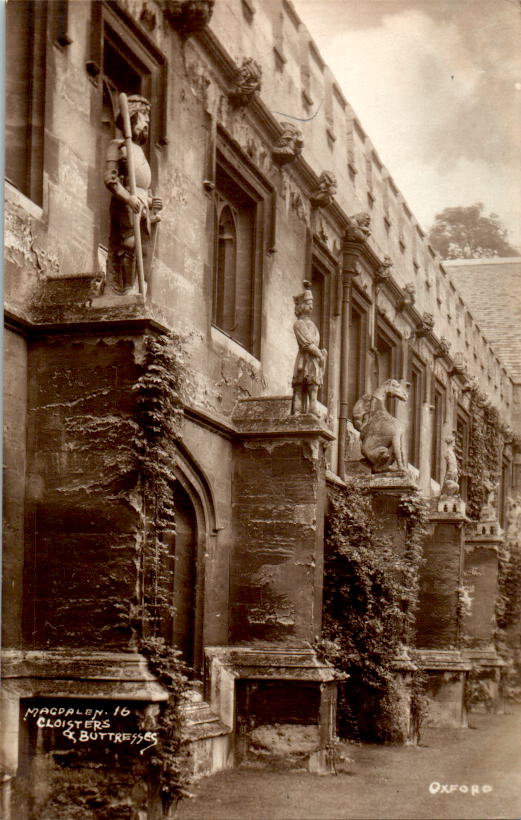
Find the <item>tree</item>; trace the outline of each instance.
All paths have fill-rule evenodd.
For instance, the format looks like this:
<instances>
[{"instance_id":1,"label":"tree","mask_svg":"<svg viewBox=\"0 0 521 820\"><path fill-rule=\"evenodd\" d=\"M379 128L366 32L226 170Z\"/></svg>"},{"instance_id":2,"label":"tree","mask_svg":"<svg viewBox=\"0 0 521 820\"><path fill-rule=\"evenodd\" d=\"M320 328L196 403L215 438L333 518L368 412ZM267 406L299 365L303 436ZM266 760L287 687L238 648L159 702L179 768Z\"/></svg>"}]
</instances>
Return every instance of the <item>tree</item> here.
<instances>
[{"instance_id":1,"label":"tree","mask_svg":"<svg viewBox=\"0 0 521 820\"><path fill-rule=\"evenodd\" d=\"M484 206L482 202L469 206L448 207L436 215L435 221L429 232L429 241L433 248L445 259L514 256L520 256L519 252L507 242L507 230L500 220L497 214L491 213L488 217L483 215Z\"/></svg>"}]
</instances>

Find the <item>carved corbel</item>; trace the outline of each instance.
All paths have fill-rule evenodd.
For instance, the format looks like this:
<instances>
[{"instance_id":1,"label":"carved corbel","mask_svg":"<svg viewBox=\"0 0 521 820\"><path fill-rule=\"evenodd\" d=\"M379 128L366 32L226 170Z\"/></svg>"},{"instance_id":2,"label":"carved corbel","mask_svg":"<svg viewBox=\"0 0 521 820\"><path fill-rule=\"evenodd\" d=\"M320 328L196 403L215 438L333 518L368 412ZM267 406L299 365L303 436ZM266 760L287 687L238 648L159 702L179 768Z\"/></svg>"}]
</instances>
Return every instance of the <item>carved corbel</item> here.
<instances>
[{"instance_id":1,"label":"carved corbel","mask_svg":"<svg viewBox=\"0 0 521 820\"><path fill-rule=\"evenodd\" d=\"M375 272L375 282L377 291L381 289L382 284L390 278L392 273L393 264L391 259L389 256L385 256L384 259Z\"/></svg>"},{"instance_id":2,"label":"carved corbel","mask_svg":"<svg viewBox=\"0 0 521 820\"><path fill-rule=\"evenodd\" d=\"M161 0L161 4L163 8L165 17L169 23L182 37L187 38L193 34L205 28L209 22L213 12L215 0Z\"/></svg>"},{"instance_id":3,"label":"carved corbel","mask_svg":"<svg viewBox=\"0 0 521 820\"><path fill-rule=\"evenodd\" d=\"M462 353L456 353L453 360L453 366L451 371L449 375L452 376L456 375L461 376L465 376L467 373L467 364Z\"/></svg>"},{"instance_id":4,"label":"carved corbel","mask_svg":"<svg viewBox=\"0 0 521 820\"><path fill-rule=\"evenodd\" d=\"M281 122L283 132L272 150L272 159L277 165L282 166L287 164L293 161L301 155L303 147L303 135L301 130L292 123L288 122Z\"/></svg>"},{"instance_id":5,"label":"carved corbel","mask_svg":"<svg viewBox=\"0 0 521 820\"><path fill-rule=\"evenodd\" d=\"M310 197L310 202L314 208L319 208L326 207L330 205L337 190L337 181L334 173L327 171L323 171L320 175L317 187Z\"/></svg>"},{"instance_id":6,"label":"carved corbel","mask_svg":"<svg viewBox=\"0 0 521 820\"><path fill-rule=\"evenodd\" d=\"M359 213L349 217L349 223L345 233L346 238L348 241L359 242L365 242L371 234L371 216L366 212Z\"/></svg>"},{"instance_id":7,"label":"carved corbel","mask_svg":"<svg viewBox=\"0 0 521 820\"><path fill-rule=\"evenodd\" d=\"M424 312L422 316L420 325L416 327L415 334L416 338L421 338L429 334L433 330L434 326L434 315L428 312Z\"/></svg>"},{"instance_id":8,"label":"carved corbel","mask_svg":"<svg viewBox=\"0 0 521 820\"><path fill-rule=\"evenodd\" d=\"M252 57L244 58L242 63L235 76L234 85L228 96L232 104L236 107L244 107L249 104L255 92L261 90L262 78L262 71L261 67Z\"/></svg>"},{"instance_id":9,"label":"carved corbel","mask_svg":"<svg viewBox=\"0 0 521 820\"><path fill-rule=\"evenodd\" d=\"M464 387L463 385L462 392L465 393L470 392L474 392L478 391L479 387L479 382L476 376L472 377L466 377Z\"/></svg>"},{"instance_id":10,"label":"carved corbel","mask_svg":"<svg viewBox=\"0 0 521 820\"><path fill-rule=\"evenodd\" d=\"M451 343L446 339L447 338L443 336L439 339L438 344L439 348L434 354L434 358L441 358L448 357L450 354Z\"/></svg>"},{"instance_id":11,"label":"carved corbel","mask_svg":"<svg viewBox=\"0 0 521 820\"><path fill-rule=\"evenodd\" d=\"M414 283L410 282L405 285L403 289L403 296L401 300L398 304L396 309L399 314L407 307L413 306L415 302L416 290Z\"/></svg>"}]
</instances>

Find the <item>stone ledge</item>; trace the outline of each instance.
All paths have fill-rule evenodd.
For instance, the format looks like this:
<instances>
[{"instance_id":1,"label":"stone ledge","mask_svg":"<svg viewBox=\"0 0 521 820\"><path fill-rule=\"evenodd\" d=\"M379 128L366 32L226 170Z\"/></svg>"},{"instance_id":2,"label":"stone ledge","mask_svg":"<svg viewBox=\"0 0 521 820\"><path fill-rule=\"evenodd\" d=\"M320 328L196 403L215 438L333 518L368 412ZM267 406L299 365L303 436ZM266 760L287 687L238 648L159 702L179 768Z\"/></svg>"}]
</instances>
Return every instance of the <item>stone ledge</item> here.
<instances>
[{"instance_id":1,"label":"stone ledge","mask_svg":"<svg viewBox=\"0 0 521 820\"><path fill-rule=\"evenodd\" d=\"M454 672L463 672L470 671L471 667L471 663L463 657L461 650L418 649L417 652L420 658L422 667L426 670L436 670Z\"/></svg>"},{"instance_id":2,"label":"stone ledge","mask_svg":"<svg viewBox=\"0 0 521 820\"><path fill-rule=\"evenodd\" d=\"M12 649L1 651L2 679L33 678L69 680L142 681L156 682L156 678L149 668L145 657L138 653L128 653L68 650L19 650Z\"/></svg>"},{"instance_id":3,"label":"stone ledge","mask_svg":"<svg viewBox=\"0 0 521 820\"><path fill-rule=\"evenodd\" d=\"M465 660L484 668L501 668L505 666L505 662L497 653L495 649L477 648L470 648L462 650L462 654Z\"/></svg>"},{"instance_id":4,"label":"stone ledge","mask_svg":"<svg viewBox=\"0 0 521 820\"><path fill-rule=\"evenodd\" d=\"M391 471L384 473L378 473L362 476L357 476L360 483L372 492L385 492L395 494L401 494L418 490L419 486L415 479L409 472L403 471Z\"/></svg>"},{"instance_id":5,"label":"stone ledge","mask_svg":"<svg viewBox=\"0 0 521 820\"><path fill-rule=\"evenodd\" d=\"M267 397L240 399L237 403L232 415L232 419L239 434L243 437L274 437L303 435L307 437L312 436L320 436L328 440L334 440L335 436L325 425L325 421L310 414L291 415L291 396L267 396Z\"/></svg>"},{"instance_id":6,"label":"stone ledge","mask_svg":"<svg viewBox=\"0 0 521 820\"><path fill-rule=\"evenodd\" d=\"M255 647L230 646L220 647L206 647L205 652L207 660L210 664L216 662L230 671L233 677L240 678L295 680L311 680L323 682L329 682L339 680L341 676L328 664L319 660L312 648L290 649L266 645Z\"/></svg>"}]
</instances>

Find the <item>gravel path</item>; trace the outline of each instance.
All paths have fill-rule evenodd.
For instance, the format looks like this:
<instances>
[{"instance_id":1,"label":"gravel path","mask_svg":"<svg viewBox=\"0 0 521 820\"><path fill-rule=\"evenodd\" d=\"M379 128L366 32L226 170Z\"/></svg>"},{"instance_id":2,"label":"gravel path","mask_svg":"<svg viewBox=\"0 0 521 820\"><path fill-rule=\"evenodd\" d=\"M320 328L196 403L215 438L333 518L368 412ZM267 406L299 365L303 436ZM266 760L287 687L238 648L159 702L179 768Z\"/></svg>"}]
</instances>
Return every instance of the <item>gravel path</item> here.
<instances>
[{"instance_id":1,"label":"gravel path","mask_svg":"<svg viewBox=\"0 0 521 820\"><path fill-rule=\"evenodd\" d=\"M181 803L175 820L450 820L486 820L490 818L521 819L521 707L510 708L507 715L471 715L471 728L466 730L444 729L425 729L421 747L353 745L351 755L353 762L348 773L323 777L300 772L273 772L243 767L200 780L195 788L196 798Z\"/></svg>"}]
</instances>

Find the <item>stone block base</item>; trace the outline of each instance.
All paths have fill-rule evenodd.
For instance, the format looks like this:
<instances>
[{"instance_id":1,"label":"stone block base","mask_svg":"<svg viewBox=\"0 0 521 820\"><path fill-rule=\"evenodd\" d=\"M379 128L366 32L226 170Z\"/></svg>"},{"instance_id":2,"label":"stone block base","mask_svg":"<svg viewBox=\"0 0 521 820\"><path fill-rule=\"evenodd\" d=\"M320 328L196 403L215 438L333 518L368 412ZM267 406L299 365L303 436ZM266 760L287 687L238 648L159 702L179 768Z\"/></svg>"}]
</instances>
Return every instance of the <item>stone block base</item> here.
<instances>
[{"instance_id":1,"label":"stone block base","mask_svg":"<svg viewBox=\"0 0 521 820\"><path fill-rule=\"evenodd\" d=\"M290 649L266 645L261 647L210 647L205 650L207 695L213 711L234 733L234 762L251 761L267 766L307 768L317 774L334 773L334 762L328 750L336 735L336 675L330 667L318 660L313 650L309 648Z\"/></svg>"},{"instance_id":2,"label":"stone block base","mask_svg":"<svg viewBox=\"0 0 521 820\"><path fill-rule=\"evenodd\" d=\"M501 689L501 670L504 665L503 661L497 654L494 649L467 649L462 652L464 657L472 666L466 685L466 702L467 710L471 713L483 713L504 714L505 705Z\"/></svg>"},{"instance_id":3,"label":"stone block base","mask_svg":"<svg viewBox=\"0 0 521 820\"><path fill-rule=\"evenodd\" d=\"M465 700L465 687L470 665L458 650L420 650L421 663L428 676L427 693L429 701L429 710L426 720L426 725L443 728L467 728L468 724Z\"/></svg>"}]
</instances>

